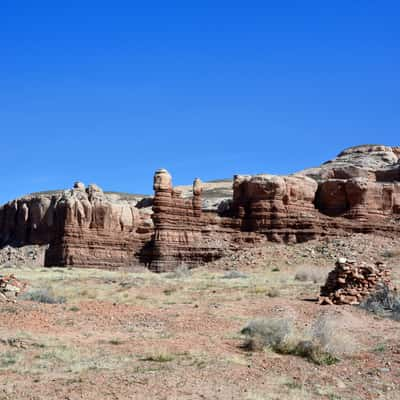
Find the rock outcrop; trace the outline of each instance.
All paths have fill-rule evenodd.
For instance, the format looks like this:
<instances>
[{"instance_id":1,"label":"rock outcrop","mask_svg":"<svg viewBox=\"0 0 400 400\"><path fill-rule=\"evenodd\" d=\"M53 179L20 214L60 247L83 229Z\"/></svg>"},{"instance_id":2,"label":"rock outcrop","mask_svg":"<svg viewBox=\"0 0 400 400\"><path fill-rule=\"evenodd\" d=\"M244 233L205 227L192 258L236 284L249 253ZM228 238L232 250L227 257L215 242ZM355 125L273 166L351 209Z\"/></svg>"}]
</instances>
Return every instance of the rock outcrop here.
<instances>
[{"instance_id":1,"label":"rock outcrop","mask_svg":"<svg viewBox=\"0 0 400 400\"><path fill-rule=\"evenodd\" d=\"M201 193L203 189L201 180L197 179L193 182L191 199L183 199L181 190L172 187L172 179L168 171L161 169L156 172L154 178L154 187L155 195L153 203L153 217L155 232L151 247L151 257L150 268L155 271L166 271L174 268L178 265L183 264L190 267L200 263L210 261L219 257L223 254L226 247L223 230L217 221L218 217L208 218L203 214Z\"/></svg>"},{"instance_id":2,"label":"rock outcrop","mask_svg":"<svg viewBox=\"0 0 400 400\"><path fill-rule=\"evenodd\" d=\"M278 176L268 175L242 176L236 175L234 181L234 188L232 208L233 217L241 220L241 227L242 231L255 232L265 235L269 240L291 242L304 241L316 237L319 233L319 227L315 223L316 211L313 203L318 186L317 182L305 176Z\"/></svg>"},{"instance_id":3,"label":"rock outcrop","mask_svg":"<svg viewBox=\"0 0 400 400\"><path fill-rule=\"evenodd\" d=\"M45 260L45 265L73 265L105 267L115 267L135 264L143 247L150 239L153 232L152 222L148 214L141 212L136 206L125 200L111 201L97 185L91 185L86 189L82 186L76 186L70 191L65 191L56 204L56 213L54 233L50 241Z\"/></svg>"},{"instance_id":4,"label":"rock outcrop","mask_svg":"<svg viewBox=\"0 0 400 400\"><path fill-rule=\"evenodd\" d=\"M399 161L400 155L399 147L393 147L381 145L359 145L343 150L338 156L333 159L326 162L319 167L306 169L298 173L311 177L318 181L335 178L335 175L345 173L349 176L355 177L360 173L374 174L375 171L393 167Z\"/></svg>"},{"instance_id":5,"label":"rock outcrop","mask_svg":"<svg viewBox=\"0 0 400 400\"><path fill-rule=\"evenodd\" d=\"M58 199L52 196L45 195L41 196L29 196L9 202L0 208L0 247L8 244L16 246L27 244L44 244L49 242L53 234L55 211L55 205Z\"/></svg>"},{"instance_id":6,"label":"rock outcrop","mask_svg":"<svg viewBox=\"0 0 400 400\"><path fill-rule=\"evenodd\" d=\"M0 209L0 240L3 245L23 246L32 244L43 245L49 245L45 257L45 265L70 265L115 267L136 263L144 244L150 240L153 230L151 215L148 210L135 207L139 201L122 199L118 196L105 194L97 185L90 185L87 189L83 184L78 182L73 189L50 195L40 195L28 196L8 203Z\"/></svg>"},{"instance_id":7,"label":"rock outcrop","mask_svg":"<svg viewBox=\"0 0 400 400\"><path fill-rule=\"evenodd\" d=\"M237 175L232 182L222 181L203 184L196 178L189 192L188 187L173 188L171 176L165 169L157 171L154 178L154 198L142 198L105 193L96 185L85 186L78 182L73 189L49 194L33 195L12 201L0 208L0 246L48 245L45 258L45 265L72 265L113 268L142 262L154 271L166 271L182 264L192 267L222 256L227 252L265 240L294 243L342 232L372 232L400 235L400 147L367 145L346 149L333 160L319 167L286 176L260 175L251 176Z\"/></svg>"},{"instance_id":8,"label":"rock outcrop","mask_svg":"<svg viewBox=\"0 0 400 400\"><path fill-rule=\"evenodd\" d=\"M207 182L202 182L202 209L206 211L218 211L225 206L221 205L227 202L231 202L233 194L233 183L232 179L226 179L222 180L218 180ZM193 194L192 185L187 185L183 186L177 186L175 189L180 191L183 198L191 198Z\"/></svg>"}]
</instances>

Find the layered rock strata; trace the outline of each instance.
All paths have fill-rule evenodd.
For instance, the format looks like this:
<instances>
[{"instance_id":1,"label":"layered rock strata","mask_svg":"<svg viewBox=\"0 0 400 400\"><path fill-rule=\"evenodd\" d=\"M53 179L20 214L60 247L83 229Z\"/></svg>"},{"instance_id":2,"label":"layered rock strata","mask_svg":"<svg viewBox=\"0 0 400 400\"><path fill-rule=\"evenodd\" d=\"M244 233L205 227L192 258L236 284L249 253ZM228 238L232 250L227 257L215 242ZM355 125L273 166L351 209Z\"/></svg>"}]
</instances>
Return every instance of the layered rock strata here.
<instances>
[{"instance_id":1,"label":"layered rock strata","mask_svg":"<svg viewBox=\"0 0 400 400\"><path fill-rule=\"evenodd\" d=\"M45 258L45 265L73 265L111 268L143 263L155 271L170 270L182 264L192 267L222 256L229 250L233 250L264 240L293 243L342 232L372 232L400 235L400 148L376 145L367 145L347 149L333 160L318 167L287 176L277 176L264 174L255 176L237 175L232 182L220 181L207 184L204 192L202 182L195 180L189 196L187 187L173 188L171 176L166 170L158 170L154 177L154 198L142 199L104 193L97 185L85 186L79 182L70 190L40 195L33 195L12 201L0 208L0 246L48 245Z\"/></svg>"},{"instance_id":2,"label":"layered rock strata","mask_svg":"<svg viewBox=\"0 0 400 400\"><path fill-rule=\"evenodd\" d=\"M101 267L109 268L136 264L145 243L149 241L153 232L152 222L148 215L141 213L139 209L127 201L112 202L97 185L91 185L87 188L76 184L74 189L63 193L56 206L56 215L53 236L46 254L45 265L71 265Z\"/></svg>"},{"instance_id":3,"label":"layered rock strata","mask_svg":"<svg viewBox=\"0 0 400 400\"><path fill-rule=\"evenodd\" d=\"M42 245L48 245L45 255L45 265L51 266L56 265L63 266L68 265L108 267L109 268L127 265L138 262L144 244L149 241L153 232L153 226L151 217L147 210L143 210L136 207L137 201L124 200L112 195L106 195L97 185L90 185L87 189L83 184L78 182L73 189L49 195L30 196L11 202L0 208L0 241L4 244L19 246L35 244Z\"/></svg>"},{"instance_id":4,"label":"layered rock strata","mask_svg":"<svg viewBox=\"0 0 400 400\"><path fill-rule=\"evenodd\" d=\"M305 176L275 176L271 175L241 176L237 175L234 180L233 189L232 217L241 221L241 231L254 232L264 235L270 240L276 241L295 242L303 241L314 238L320 233L320 227L314 222L318 215L313 203L318 185L316 181Z\"/></svg>"},{"instance_id":5,"label":"layered rock strata","mask_svg":"<svg viewBox=\"0 0 400 400\"><path fill-rule=\"evenodd\" d=\"M218 258L223 254L227 247L225 241L227 233L219 222L217 216L209 217L202 211L202 184L199 178L195 180L192 187L193 195L191 199L183 199L180 189L173 189L171 177L167 170L162 169L157 171L154 177L154 187L155 195L153 203L153 217L155 232L151 246L151 257L150 268L156 272L167 271L183 264L189 267Z\"/></svg>"}]
</instances>

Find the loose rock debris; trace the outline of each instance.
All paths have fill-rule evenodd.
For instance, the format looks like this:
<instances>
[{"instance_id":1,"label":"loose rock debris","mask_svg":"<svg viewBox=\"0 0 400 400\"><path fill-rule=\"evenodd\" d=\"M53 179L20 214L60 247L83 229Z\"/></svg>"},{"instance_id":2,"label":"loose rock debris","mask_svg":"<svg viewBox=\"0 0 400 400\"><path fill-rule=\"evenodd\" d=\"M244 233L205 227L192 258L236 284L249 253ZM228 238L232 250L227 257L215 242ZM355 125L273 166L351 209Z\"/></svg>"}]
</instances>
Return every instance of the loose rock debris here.
<instances>
[{"instance_id":1,"label":"loose rock debris","mask_svg":"<svg viewBox=\"0 0 400 400\"><path fill-rule=\"evenodd\" d=\"M0 275L0 301L7 302L16 302L16 298L26 287L26 283L19 281L12 273L11 275L5 276Z\"/></svg>"},{"instance_id":2,"label":"loose rock debris","mask_svg":"<svg viewBox=\"0 0 400 400\"><path fill-rule=\"evenodd\" d=\"M378 261L373 265L362 262L358 263L340 257L337 262L334 270L329 273L326 283L321 288L319 300L319 304L359 304L363 299L383 286L392 287L390 279L391 272L383 262Z\"/></svg>"}]
</instances>

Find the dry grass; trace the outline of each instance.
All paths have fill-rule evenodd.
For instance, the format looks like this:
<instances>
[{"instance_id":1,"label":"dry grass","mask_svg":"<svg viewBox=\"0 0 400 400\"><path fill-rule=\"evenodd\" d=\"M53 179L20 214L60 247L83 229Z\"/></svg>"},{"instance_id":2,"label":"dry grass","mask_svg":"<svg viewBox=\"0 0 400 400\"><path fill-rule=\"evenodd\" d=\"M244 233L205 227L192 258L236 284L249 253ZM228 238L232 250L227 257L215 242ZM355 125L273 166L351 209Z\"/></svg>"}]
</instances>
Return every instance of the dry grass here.
<instances>
[{"instance_id":1,"label":"dry grass","mask_svg":"<svg viewBox=\"0 0 400 400\"><path fill-rule=\"evenodd\" d=\"M317 267L286 265L273 260L272 265L240 266L238 270L227 272L223 269L200 268L188 271L184 268L176 273L155 274L145 271L113 271L82 269L18 269L17 277L28 282L29 290L33 292L47 287L53 296L66 298L66 305L41 304L23 300L15 305L4 305L0 311L6 321L17 320L23 327L23 319L32 309L50 328L52 336L46 337L40 323L27 324L26 329L32 337L21 339L27 348L14 347L0 341L0 369L14 376L16 380L31 380L30 388L38 390L32 380L38 377L44 382L50 374L61 381L87 378L98 383L105 377L123 377L124 382L129 380L176 387L189 379L191 386L176 390L180 393L203 393L204 386L196 383L199 378L217 382L221 389L221 398L250 399L334 399L335 391L331 382L325 385L327 369L334 372L336 367L321 367L316 364L330 364L340 359L352 380L342 392L358 393L353 386L361 382L356 370L363 368L357 357L346 359L359 351L359 346L347 336L342 322L334 312L315 316L321 310L329 310L301 300L306 296L319 294L319 286L310 270L326 271ZM268 316L248 325L246 335L249 350L271 348L272 352L250 352L237 349L243 339L237 332L251 316ZM382 338L374 339L367 333L359 338L368 349L378 349L369 352L374 358L391 353L378 346ZM0 330L0 337L7 341L18 337L13 324ZM377 319L354 308L347 312L353 322L354 313L373 321ZM307 280L297 280L294 276L307 269ZM264 360L270 358L274 361L265 371L261 370ZM156 388L151 387L143 389L156 399ZM211 398L215 393L205 391L205 398ZM304 357L316 365L309 364L299 357ZM238 393L238 386L249 391ZM103 306L110 314L102 315ZM301 380L293 379L300 374ZM388 320L384 324L396 323Z\"/></svg>"},{"instance_id":2,"label":"dry grass","mask_svg":"<svg viewBox=\"0 0 400 400\"><path fill-rule=\"evenodd\" d=\"M367 311L383 317L389 317L395 320L400 321L400 296L397 292L390 290L388 286L383 286L375 292L369 295L359 306Z\"/></svg>"},{"instance_id":3,"label":"dry grass","mask_svg":"<svg viewBox=\"0 0 400 400\"><path fill-rule=\"evenodd\" d=\"M62 296L58 296L53 293L52 289L48 288L43 288L39 289L29 290L21 295L20 298L24 300L34 301L36 302L48 304L62 304L66 302L66 298Z\"/></svg>"},{"instance_id":4,"label":"dry grass","mask_svg":"<svg viewBox=\"0 0 400 400\"><path fill-rule=\"evenodd\" d=\"M160 305L187 304L193 301L193 297L195 292L210 293L228 290L237 291L243 299L248 296L293 297L309 282L302 283L301 289L293 279L293 268L281 265L278 272L269 268L255 270L250 273L235 270L222 273L215 271L210 271L205 268L190 270L183 266L176 271L162 274L155 274L148 271L134 272L127 270L120 270L114 271L90 269L48 268L37 269L25 268L18 270L18 278L28 282L28 291L25 298L37 301L52 299L57 303L61 299L67 303L72 305L88 300L108 301L119 304L145 304ZM4 273L16 271L10 268L4 270ZM309 289L316 290L311 285ZM148 294L151 287L151 296ZM223 301L232 300L228 298Z\"/></svg>"},{"instance_id":5,"label":"dry grass","mask_svg":"<svg viewBox=\"0 0 400 400\"><path fill-rule=\"evenodd\" d=\"M173 361L176 357L174 355L168 352L164 351L156 351L146 356L141 359L143 361L149 361L162 363L167 362Z\"/></svg>"},{"instance_id":6,"label":"dry grass","mask_svg":"<svg viewBox=\"0 0 400 400\"><path fill-rule=\"evenodd\" d=\"M247 337L246 338L243 347L250 350L260 350L266 347L268 347L279 352L286 346L293 331L293 322L287 319L257 319L251 321L241 330L241 334Z\"/></svg>"},{"instance_id":7,"label":"dry grass","mask_svg":"<svg viewBox=\"0 0 400 400\"><path fill-rule=\"evenodd\" d=\"M92 370L111 370L126 369L129 364L136 358L134 354L125 354L121 355L110 353L104 346L100 345L95 349L88 349L87 346L77 346L67 341L63 341L53 337L42 335L34 337L24 332L2 340L8 343L8 350L0 354L0 370L3 369L23 374L31 374L46 375L50 371L54 374L77 373Z\"/></svg>"},{"instance_id":8,"label":"dry grass","mask_svg":"<svg viewBox=\"0 0 400 400\"><path fill-rule=\"evenodd\" d=\"M241 330L241 334L245 336L245 340L243 344L243 348L253 351L261 350L264 348L269 348L274 351L281 354L290 354L303 357L317 364L325 364L329 365L338 362L341 357L345 357L353 355L359 348L349 336L343 334L338 323L333 317L326 315L322 315L313 321L312 327L309 331L296 329L294 321L285 318L277 319L258 319L251 321Z\"/></svg>"},{"instance_id":9,"label":"dry grass","mask_svg":"<svg viewBox=\"0 0 400 400\"><path fill-rule=\"evenodd\" d=\"M353 355L359 351L360 347L354 338L349 335L341 324L339 320L332 315L327 313L322 313L313 322L309 335L311 337L311 341L315 343L324 350L335 357L339 358Z\"/></svg>"},{"instance_id":10,"label":"dry grass","mask_svg":"<svg viewBox=\"0 0 400 400\"><path fill-rule=\"evenodd\" d=\"M295 280L302 282L306 282L321 283L325 282L327 275L329 271L325 268L318 267L314 266L301 266L299 267L298 267L294 277Z\"/></svg>"}]
</instances>

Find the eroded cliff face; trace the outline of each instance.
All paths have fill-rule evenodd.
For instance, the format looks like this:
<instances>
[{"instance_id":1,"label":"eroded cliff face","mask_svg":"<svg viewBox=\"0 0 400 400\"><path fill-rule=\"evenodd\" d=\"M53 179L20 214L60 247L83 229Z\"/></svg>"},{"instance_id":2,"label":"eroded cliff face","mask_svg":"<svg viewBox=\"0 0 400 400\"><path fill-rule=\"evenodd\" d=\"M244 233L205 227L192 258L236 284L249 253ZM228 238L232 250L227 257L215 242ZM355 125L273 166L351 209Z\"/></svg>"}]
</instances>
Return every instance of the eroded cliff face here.
<instances>
[{"instance_id":1,"label":"eroded cliff face","mask_svg":"<svg viewBox=\"0 0 400 400\"><path fill-rule=\"evenodd\" d=\"M305 176L286 176L259 175L255 176L235 176L234 183L234 189L232 209L233 217L241 220L241 227L243 231L255 232L265 235L269 240L282 241L293 243L314 238L320 233L319 227L314 223L317 213L313 203L318 186L316 181Z\"/></svg>"},{"instance_id":2,"label":"eroded cliff face","mask_svg":"<svg viewBox=\"0 0 400 400\"><path fill-rule=\"evenodd\" d=\"M325 179L319 179L318 190L316 194L314 203L320 212L328 216L345 218L359 221L361 228L383 230L385 224L390 231L391 227L390 222L397 218L399 213L400 187L400 174L399 147L377 146L370 145L353 147L344 151L333 161L325 164L321 167L322 171L319 176Z\"/></svg>"},{"instance_id":3,"label":"eroded cliff face","mask_svg":"<svg viewBox=\"0 0 400 400\"><path fill-rule=\"evenodd\" d=\"M17 246L27 244L45 244L49 242L53 234L55 214L55 206L57 199L50 196L30 196L20 199L11 201L0 208L0 247L8 244Z\"/></svg>"},{"instance_id":4,"label":"eroded cliff face","mask_svg":"<svg viewBox=\"0 0 400 400\"><path fill-rule=\"evenodd\" d=\"M154 187L155 195L153 205L153 217L155 232L151 247L152 251L151 256L150 268L155 271L167 271L183 264L188 267L192 267L201 263L213 260L222 256L227 247L227 242L232 231L224 227L217 215L207 216L202 207L202 183L198 178L193 182L192 191L192 197L188 199L182 198L181 190L172 188L172 179L168 171L162 169L157 171L154 177Z\"/></svg>"},{"instance_id":5,"label":"eroded cliff face","mask_svg":"<svg viewBox=\"0 0 400 400\"><path fill-rule=\"evenodd\" d=\"M374 175L376 171L393 168L398 164L400 155L400 147L393 147L381 145L362 145L348 148L344 150L335 158L324 163L320 166L315 168L309 168L298 173L308 176L318 181L337 178L342 179L344 176L348 178L357 176L360 174L365 175Z\"/></svg>"},{"instance_id":6,"label":"eroded cliff face","mask_svg":"<svg viewBox=\"0 0 400 400\"><path fill-rule=\"evenodd\" d=\"M10 244L16 246L21 246L31 244L49 245L45 258L45 265L70 265L114 267L128 265L135 262L145 243L149 241L153 232L153 225L150 210L137 208L137 201L124 200L115 195L106 195L97 185L91 185L87 188L81 183L76 183L73 189L52 195L28 196L19 200L13 201L0 208L0 240L3 245Z\"/></svg>"},{"instance_id":7,"label":"eroded cliff face","mask_svg":"<svg viewBox=\"0 0 400 400\"><path fill-rule=\"evenodd\" d=\"M145 243L149 241L153 232L152 221L149 214L139 209L133 204L124 200L112 200L104 194L102 190L95 185L90 185L87 189L79 186L70 191L66 191L58 201L56 209L57 216L55 233L51 239L49 248L46 254L45 265L75 265L111 268L136 264Z\"/></svg>"},{"instance_id":8,"label":"eroded cliff face","mask_svg":"<svg viewBox=\"0 0 400 400\"><path fill-rule=\"evenodd\" d=\"M400 215L399 211L400 193L400 177L399 148L376 145L368 145L350 148L344 151L335 159L319 167L288 176L259 175L255 176L236 176L234 182L233 207L233 217L243 219L242 230L263 233L270 240L288 242L298 242L325 235L335 234L341 231L368 232L394 232L398 234L400 230Z\"/></svg>"},{"instance_id":9,"label":"eroded cliff face","mask_svg":"<svg viewBox=\"0 0 400 400\"><path fill-rule=\"evenodd\" d=\"M48 244L45 260L45 265L70 265L112 268L142 263L155 271L167 271L184 264L190 267L221 257L229 250L237 250L263 240L294 243L342 232L373 232L400 235L400 148L376 145L366 145L348 149L320 167L285 176L262 175L250 176L236 175L230 188L227 181L207 184L205 193L200 180L195 179L189 195L188 187L173 188L171 175L165 170L158 170L154 177L154 199L125 199L120 196L106 194L96 185L85 186L78 182L73 189L49 195L30 196L15 200L0 208L0 245Z\"/></svg>"}]
</instances>

